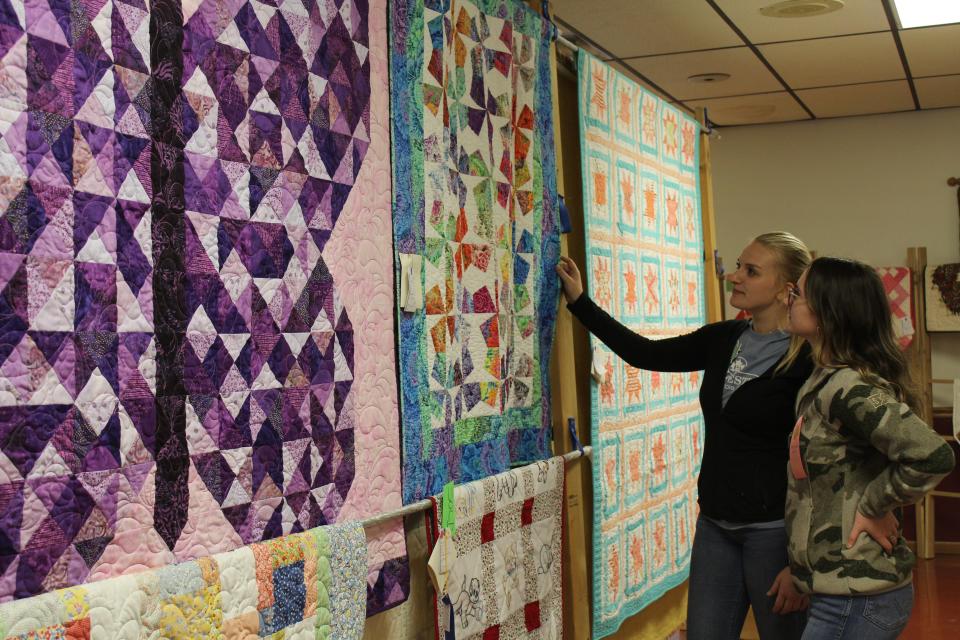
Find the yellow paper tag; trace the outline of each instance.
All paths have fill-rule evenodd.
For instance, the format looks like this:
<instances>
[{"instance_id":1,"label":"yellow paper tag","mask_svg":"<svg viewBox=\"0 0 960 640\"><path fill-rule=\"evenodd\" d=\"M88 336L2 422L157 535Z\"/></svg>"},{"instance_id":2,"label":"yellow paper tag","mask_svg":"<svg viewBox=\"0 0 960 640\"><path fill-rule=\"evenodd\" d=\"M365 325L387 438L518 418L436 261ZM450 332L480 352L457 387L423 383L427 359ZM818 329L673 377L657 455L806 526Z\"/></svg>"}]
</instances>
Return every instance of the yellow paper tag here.
<instances>
[{"instance_id":1,"label":"yellow paper tag","mask_svg":"<svg viewBox=\"0 0 960 640\"><path fill-rule=\"evenodd\" d=\"M453 563L456 558L456 550L450 534L446 529L442 529L433 551L428 561L428 571L432 582L438 594L442 595L447 593L447 584L450 571Z\"/></svg>"}]
</instances>

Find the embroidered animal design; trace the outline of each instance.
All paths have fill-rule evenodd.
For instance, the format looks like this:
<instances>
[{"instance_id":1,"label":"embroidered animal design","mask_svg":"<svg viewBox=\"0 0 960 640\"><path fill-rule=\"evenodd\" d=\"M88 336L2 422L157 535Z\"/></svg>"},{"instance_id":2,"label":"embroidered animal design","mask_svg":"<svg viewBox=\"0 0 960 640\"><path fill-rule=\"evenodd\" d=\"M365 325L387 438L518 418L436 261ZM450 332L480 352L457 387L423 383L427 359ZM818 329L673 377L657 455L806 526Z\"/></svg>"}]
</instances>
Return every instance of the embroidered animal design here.
<instances>
[{"instance_id":1,"label":"embroidered animal design","mask_svg":"<svg viewBox=\"0 0 960 640\"><path fill-rule=\"evenodd\" d=\"M551 570L554 560L550 544L543 544L540 549L539 554L539 566L538 573L541 575L547 575Z\"/></svg>"},{"instance_id":2,"label":"embroidered animal design","mask_svg":"<svg viewBox=\"0 0 960 640\"><path fill-rule=\"evenodd\" d=\"M508 546L504 554L504 565L506 573L506 594L507 608L512 610L512 605L514 593L520 592L521 586L521 564L516 544Z\"/></svg>"},{"instance_id":3,"label":"embroidered animal design","mask_svg":"<svg viewBox=\"0 0 960 640\"><path fill-rule=\"evenodd\" d=\"M518 478L513 474L506 474L497 480L497 492L498 500L502 500L505 494L512 499L519 483Z\"/></svg>"},{"instance_id":4,"label":"embroidered animal design","mask_svg":"<svg viewBox=\"0 0 960 640\"><path fill-rule=\"evenodd\" d=\"M480 499L475 486L466 485L462 496L458 495L456 503L456 509L458 517L464 520L468 519L470 514L474 513Z\"/></svg>"},{"instance_id":5,"label":"embroidered animal design","mask_svg":"<svg viewBox=\"0 0 960 640\"><path fill-rule=\"evenodd\" d=\"M455 611L460 618L461 625L466 628L470 625L471 619L475 620L482 625L484 624L484 614L483 605L481 601L481 588L479 578L471 578L468 584L466 575L462 580L461 590L454 604Z\"/></svg>"},{"instance_id":6,"label":"embroidered animal design","mask_svg":"<svg viewBox=\"0 0 960 640\"><path fill-rule=\"evenodd\" d=\"M537 464L538 472L538 483L542 484L547 482L548 478L549 465L544 462L540 462Z\"/></svg>"}]
</instances>

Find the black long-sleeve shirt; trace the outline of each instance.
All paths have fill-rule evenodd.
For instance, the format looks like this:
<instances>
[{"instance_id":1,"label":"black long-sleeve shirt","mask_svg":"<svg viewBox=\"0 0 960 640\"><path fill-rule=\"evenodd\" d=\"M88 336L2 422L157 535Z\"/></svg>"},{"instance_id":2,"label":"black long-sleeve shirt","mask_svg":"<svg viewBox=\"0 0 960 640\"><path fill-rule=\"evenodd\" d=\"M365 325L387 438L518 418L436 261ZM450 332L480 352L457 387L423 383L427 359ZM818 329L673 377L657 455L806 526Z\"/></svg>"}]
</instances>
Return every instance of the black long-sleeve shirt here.
<instances>
[{"instance_id":1,"label":"black long-sleeve shirt","mask_svg":"<svg viewBox=\"0 0 960 640\"><path fill-rule=\"evenodd\" d=\"M631 366L649 370L678 372L704 370L700 399L705 425L703 457L698 483L700 511L709 518L739 523L770 522L784 518L789 435L795 422L794 402L799 389L813 370L809 347L805 345L795 361L785 370L773 375L778 363L758 377L741 385L723 407L722 396L723 382L738 338L749 325L747 321L737 320L709 324L688 334L660 340L645 338L621 324L600 308L585 294L567 307L585 327Z\"/></svg>"}]
</instances>

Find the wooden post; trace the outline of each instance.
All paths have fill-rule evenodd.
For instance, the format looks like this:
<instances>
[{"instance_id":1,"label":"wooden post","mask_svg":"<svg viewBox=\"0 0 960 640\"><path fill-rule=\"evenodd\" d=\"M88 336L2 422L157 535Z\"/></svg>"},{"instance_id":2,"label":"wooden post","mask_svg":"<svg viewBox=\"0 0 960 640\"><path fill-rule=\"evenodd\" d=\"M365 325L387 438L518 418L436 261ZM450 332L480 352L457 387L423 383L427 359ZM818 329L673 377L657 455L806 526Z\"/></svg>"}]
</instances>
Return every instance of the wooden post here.
<instances>
[{"instance_id":1,"label":"wooden post","mask_svg":"<svg viewBox=\"0 0 960 640\"><path fill-rule=\"evenodd\" d=\"M714 252L717 248L715 214L713 195L710 143L706 130L706 120L704 108L697 108L697 120L701 123L700 144L700 165L701 211L704 246L705 288L707 317L708 323L723 320L723 283L717 275L717 266Z\"/></svg>"},{"instance_id":2,"label":"wooden post","mask_svg":"<svg viewBox=\"0 0 960 640\"><path fill-rule=\"evenodd\" d=\"M569 580L565 582L565 637L586 640L591 639L593 487L590 463L584 459L568 465L566 497L569 548L563 557L570 567ZM552 374L556 442L569 450L570 443L566 428L566 417L575 416L580 440L587 445L591 437L591 382L589 371L591 357L588 334L562 304L558 315ZM562 140L562 183L571 220L572 232L562 236L561 251L582 266L586 264L581 161L579 142L578 84L576 74L561 67L557 79L559 94L559 134ZM608 640L661 640L681 625L685 616L687 587L685 583L669 592L638 614L624 621L619 631Z\"/></svg>"},{"instance_id":3,"label":"wooden post","mask_svg":"<svg viewBox=\"0 0 960 640\"><path fill-rule=\"evenodd\" d=\"M590 605L590 573L586 526L586 522L591 516L589 496L584 495L584 489L591 479L589 460L581 458L567 464L565 490L565 527L566 539L563 547L564 559L564 592L567 597L564 607L564 622L565 638L589 638L591 630ZM581 419L582 412L578 398L574 319L566 310L562 296L556 322L554 346L551 359L551 373L553 432L558 454L573 450L574 446L567 427L568 418L574 418L579 436L584 443L588 443L590 424ZM579 166L565 166L563 154L566 150L571 165L579 161L579 137L575 127L571 133L570 127L561 120L556 45L554 45L551 66L553 94L553 111L558 193L569 195L569 206L575 212L579 210ZM566 234L561 239L561 255L571 255L571 243ZM583 248L581 240L578 256L575 250L572 256L579 264L583 264ZM564 180L572 173L577 175L577 182ZM571 215L572 219L582 220L582 215ZM582 221L579 234L582 240ZM566 149L565 145L572 145L573 149Z\"/></svg>"},{"instance_id":4,"label":"wooden post","mask_svg":"<svg viewBox=\"0 0 960 640\"><path fill-rule=\"evenodd\" d=\"M932 427L933 417L931 348L926 326L924 294L925 290L924 274L927 264L926 247L910 247L907 252L907 265L910 269L913 287L912 303L915 321L915 332L908 353L914 380L919 396L918 415ZM929 492L915 507L916 517L916 536L917 554L919 558L929 559L935 556L935 533L933 497Z\"/></svg>"},{"instance_id":5,"label":"wooden post","mask_svg":"<svg viewBox=\"0 0 960 640\"><path fill-rule=\"evenodd\" d=\"M587 640L591 637L591 610L592 504L593 496L591 471L586 460L580 459L567 466L566 507L567 542L564 551L564 585L567 596L564 615L565 637ZM583 444L588 444L591 436L590 391L590 350L587 332L572 317L561 300L551 363L551 382L553 393L553 430L559 453L571 450L572 445L567 429L567 419L575 416L579 436ZM558 188L565 197L570 213L572 232L561 237L561 254L570 256L581 266L586 264L582 193L582 183L576 74L557 70L555 56L553 63L555 140L557 152ZM625 621L611 640L660 640L682 623L686 610L687 588L686 582L666 594L642 612ZM709 151L706 135L701 135L701 208L703 220L705 272L704 288L707 298L707 317L710 322L722 319L722 294L713 256L716 247Z\"/></svg>"},{"instance_id":6,"label":"wooden post","mask_svg":"<svg viewBox=\"0 0 960 640\"><path fill-rule=\"evenodd\" d=\"M958 214L960 217L960 177L950 177L947 181L948 186L957 188Z\"/></svg>"}]
</instances>

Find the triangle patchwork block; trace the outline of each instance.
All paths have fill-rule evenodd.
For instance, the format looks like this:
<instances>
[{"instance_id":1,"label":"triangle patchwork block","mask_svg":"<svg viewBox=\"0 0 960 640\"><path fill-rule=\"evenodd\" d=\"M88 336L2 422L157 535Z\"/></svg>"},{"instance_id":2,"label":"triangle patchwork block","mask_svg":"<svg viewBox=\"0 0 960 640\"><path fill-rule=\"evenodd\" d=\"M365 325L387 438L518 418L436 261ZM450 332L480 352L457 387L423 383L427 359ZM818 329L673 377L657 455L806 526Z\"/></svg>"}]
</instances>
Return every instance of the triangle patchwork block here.
<instances>
[{"instance_id":1,"label":"triangle patchwork block","mask_svg":"<svg viewBox=\"0 0 960 640\"><path fill-rule=\"evenodd\" d=\"M88 262L102 264L115 264L114 258L110 251L106 247L97 230L94 230L83 247L78 253L76 259L81 262Z\"/></svg>"},{"instance_id":2,"label":"triangle patchwork block","mask_svg":"<svg viewBox=\"0 0 960 640\"><path fill-rule=\"evenodd\" d=\"M114 124L115 107L114 98L114 73L105 73L75 115L75 119L108 129L112 128Z\"/></svg>"}]
</instances>

